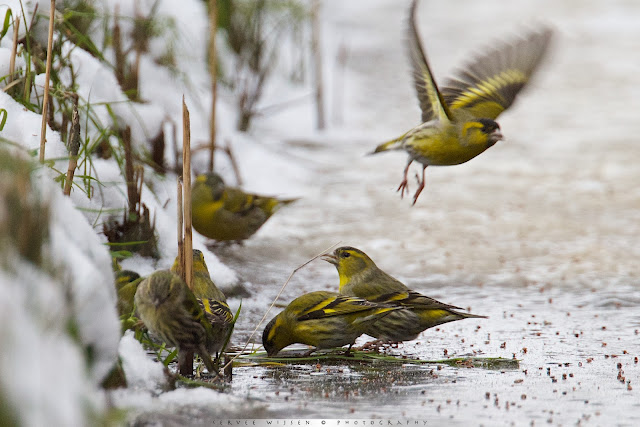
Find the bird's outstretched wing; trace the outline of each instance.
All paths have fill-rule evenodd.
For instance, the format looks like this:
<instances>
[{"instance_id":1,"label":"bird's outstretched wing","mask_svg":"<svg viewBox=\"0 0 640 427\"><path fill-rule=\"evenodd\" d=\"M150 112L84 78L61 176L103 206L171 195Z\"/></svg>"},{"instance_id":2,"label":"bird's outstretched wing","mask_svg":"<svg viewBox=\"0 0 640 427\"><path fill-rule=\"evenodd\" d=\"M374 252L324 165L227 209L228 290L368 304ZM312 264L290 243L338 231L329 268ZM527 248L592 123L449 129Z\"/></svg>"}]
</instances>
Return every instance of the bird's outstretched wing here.
<instances>
[{"instance_id":1,"label":"bird's outstretched wing","mask_svg":"<svg viewBox=\"0 0 640 427\"><path fill-rule=\"evenodd\" d=\"M524 37L506 42L498 42L495 47L485 54L477 57L465 66L456 72L454 77L447 80L441 91L444 101L450 110L455 114L456 110L469 112L473 116L479 118L487 118L495 120L505 109L509 108L522 88L527 84L548 48L553 32L549 27L527 33Z\"/></svg>"},{"instance_id":2,"label":"bird's outstretched wing","mask_svg":"<svg viewBox=\"0 0 640 427\"><path fill-rule=\"evenodd\" d=\"M428 122L436 119L442 121L450 121L451 114L443 96L440 92L435 81L422 47L416 27L415 17L417 6L417 0L411 4L407 31L409 54L414 80L415 87L422 112L422 122Z\"/></svg>"}]
</instances>

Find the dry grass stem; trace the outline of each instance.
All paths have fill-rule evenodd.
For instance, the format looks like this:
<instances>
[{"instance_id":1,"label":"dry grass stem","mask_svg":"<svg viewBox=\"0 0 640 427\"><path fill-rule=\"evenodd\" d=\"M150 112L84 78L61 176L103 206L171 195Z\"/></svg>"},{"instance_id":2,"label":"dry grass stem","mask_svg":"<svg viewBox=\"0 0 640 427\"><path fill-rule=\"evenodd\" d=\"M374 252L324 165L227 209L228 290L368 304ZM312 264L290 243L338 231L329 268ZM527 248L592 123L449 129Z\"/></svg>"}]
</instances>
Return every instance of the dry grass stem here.
<instances>
[{"instance_id":1,"label":"dry grass stem","mask_svg":"<svg viewBox=\"0 0 640 427\"><path fill-rule=\"evenodd\" d=\"M72 116L71 133L70 131L69 138L68 149L70 155L64 190L64 194L68 196L70 195L75 170L77 166L78 154L81 140L80 133L80 122L77 104L78 102L77 96L74 100Z\"/></svg>"},{"instance_id":2,"label":"dry grass stem","mask_svg":"<svg viewBox=\"0 0 640 427\"><path fill-rule=\"evenodd\" d=\"M320 41L320 22L319 18L320 6L320 0L312 0L311 11L311 47L313 58L313 65L315 84L316 113L317 129L322 130L325 128L324 97L324 92L322 66L322 57Z\"/></svg>"},{"instance_id":3,"label":"dry grass stem","mask_svg":"<svg viewBox=\"0 0 640 427\"><path fill-rule=\"evenodd\" d=\"M184 222L184 227L180 226L180 234L184 233L181 250L179 246L179 248L185 281L188 287L193 291L193 268L192 243L191 192L190 137L190 115L183 96L182 102L183 112L183 167L182 174L183 184L180 190L181 206L179 214L182 217L180 223ZM193 375L193 360L194 354L190 352L179 358L185 362L179 365L179 371L181 375Z\"/></svg>"},{"instance_id":4,"label":"dry grass stem","mask_svg":"<svg viewBox=\"0 0 640 427\"><path fill-rule=\"evenodd\" d=\"M179 176L177 179L177 239L178 251L179 263L182 267L181 271L182 279L186 281L184 276L185 272L184 263L184 254L183 211L183 203L182 194L183 196L182 183Z\"/></svg>"},{"instance_id":5,"label":"dry grass stem","mask_svg":"<svg viewBox=\"0 0 640 427\"><path fill-rule=\"evenodd\" d=\"M184 246L185 270L186 282L190 289L193 290L192 282L193 272L192 245L192 232L191 177L191 167L190 160L191 156L190 149L190 115L183 96L183 101L182 103L183 109L183 181L184 185L183 190L184 230Z\"/></svg>"},{"instance_id":6,"label":"dry grass stem","mask_svg":"<svg viewBox=\"0 0 640 427\"><path fill-rule=\"evenodd\" d=\"M124 150L125 164L125 176L127 189L129 208L129 213L137 213L138 196L136 189L136 183L134 175L134 171L133 158L131 144L131 131L129 126L122 131L122 137Z\"/></svg>"},{"instance_id":7,"label":"dry grass stem","mask_svg":"<svg viewBox=\"0 0 640 427\"><path fill-rule=\"evenodd\" d=\"M243 183L238 164L232 150L231 140L227 138L224 150L228 157L231 163L232 169L233 169L236 180L238 186L242 186Z\"/></svg>"},{"instance_id":8,"label":"dry grass stem","mask_svg":"<svg viewBox=\"0 0 640 427\"><path fill-rule=\"evenodd\" d=\"M49 87L51 70L53 35L55 11L55 0L50 0L50 13L48 39L46 68L44 94L42 112L42 120L40 144L40 148L39 161L44 164L45 154L46 130L47 123L49 96Z\"/></svg>"},{"instance_id":9,"label":"dry grass stem","mask_svg":"<svg viewBox=\"0 0 640 427\"><path fill-rule=\"evenodd\" d=\"M214 165L216 142L216 112L217 90L217 49L216 44L217 22L217 0L209 0L209 50L208 54L209 58L209 70L211 81L212 100L211 103L210 130L210 145L209 168L210 173L214 170Z\"/></svg>"},{"instance_id":10,"label":"dry grass stem","mask_svg":"<svg viewBox=\"0 0 640 427\"><path fill-rule=\"evenodd\" d=\"M296 273L303 268L316 259L320 257L339 244L341 242L337 242L324 250L294 269L282 286L278 293L261 319L256 326L247 340L241 351L236 355L228 362L227 362L223 368L223 371L226 370L229 365L233 363L234 360L244 353L251 341L255 334L266 319L270 311L274 306L278 300L285 288Z\"/></svg>"},{"instance_id":11,"label":"dry grass stem","mask_svg":"<svg viewBox=\"0 0 640 427\"><path fill-rule=\"evenodd\" d=\"M116 4L114 11L114 20L112 36L113 49L114 53L115 67L115 72L116 78L121 85L122 85L125 79L125 60L124 53L122 47L121 32L119 24L119 8Z\"/></svg>"},{"instance_id":12,"label":"dry grass stem","mask_svg":"<svg viewBox=\"0 0 640 427\"><path fill-rule=\"evenodd\" d=\"M13 27L14 27L11 56L10 57L9 72L8 83L11 83L13 81L15 70L15 60L17 53L18 40L20 21L20 17L19 15L14 18Z\"/></svg>"}]
</instances>

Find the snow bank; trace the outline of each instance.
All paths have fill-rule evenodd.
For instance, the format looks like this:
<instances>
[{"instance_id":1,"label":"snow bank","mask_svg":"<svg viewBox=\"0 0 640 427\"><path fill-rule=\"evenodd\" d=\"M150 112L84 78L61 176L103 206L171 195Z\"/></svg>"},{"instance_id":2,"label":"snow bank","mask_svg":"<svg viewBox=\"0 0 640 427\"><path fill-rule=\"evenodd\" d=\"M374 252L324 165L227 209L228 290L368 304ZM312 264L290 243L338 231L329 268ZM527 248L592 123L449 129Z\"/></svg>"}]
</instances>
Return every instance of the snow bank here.
<instances>
[{"instance_id":1,"label":"snow bank","mask_svg":"<svg viewBox=\"0 0 640 427\"><path fill-rule=\"evenodd\" d=\"M10 236L16 230L9 230L9 236L3 236L3 249L0 259L0 337L2 352L0 359L0 390L18 419L25 425L83 425L105 409L104 397L98 386L114 366L119 335L119 324L115 309L115 294L109 254L85 219L54 184L48 168L39 168L34 174L22 206L7 206L11 209L28 210L37 206L48 207L48 236L43 243L43 263L38 266L20 257L16 247L6 244L8 240L20 241L24 236ZM4 181L5 188L15 185L10 174L5 174ZM8 221L6 214L0 221Z\"/></svg>"}]
</instances>

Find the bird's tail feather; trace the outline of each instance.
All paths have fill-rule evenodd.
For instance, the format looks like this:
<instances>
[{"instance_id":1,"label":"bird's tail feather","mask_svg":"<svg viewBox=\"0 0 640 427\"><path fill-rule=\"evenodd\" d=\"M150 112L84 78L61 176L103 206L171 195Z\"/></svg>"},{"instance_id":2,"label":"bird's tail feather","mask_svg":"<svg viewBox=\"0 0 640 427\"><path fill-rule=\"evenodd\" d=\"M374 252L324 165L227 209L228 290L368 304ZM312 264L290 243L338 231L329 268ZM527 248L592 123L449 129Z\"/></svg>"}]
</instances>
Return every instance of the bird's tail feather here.
<instances>
[{"instance_id":1,"label":"bird's tail feather","mask_svg":"<svg viewBox=\"0 0 640 427\"><path fill-rule=\"evenodd\" d=\"M299 200L301 199L299 198L291 198L289 199L280 199L278 200L280 204L284 206L290 204Z\"/></svg>"},{"instance_id":2,"label":"bird's tail feather","mask_svg":"<svg viewBox=\"0 0 640 427\"><path fill-rule=\"evenodd\" d=\"M378 145L375 149L375 150L369 153L370 155L385 151L401 149L402 147L402 142L404 138L404 135L402 136L394 139Z\"/></svg>"},{"instance_id":3,"label":"bird's tail feather","mask_svg":"<svg viewBox=\"0 0 640 427\"><path fill-rule=\"evenodd\" d=\"M290 204L300 199L298 198L282 199L278 199L274 197L260 197L258 201L256 198L256 204L260 205L263 210L270 216L282 207Z\"/></svg>"}]
</instances>

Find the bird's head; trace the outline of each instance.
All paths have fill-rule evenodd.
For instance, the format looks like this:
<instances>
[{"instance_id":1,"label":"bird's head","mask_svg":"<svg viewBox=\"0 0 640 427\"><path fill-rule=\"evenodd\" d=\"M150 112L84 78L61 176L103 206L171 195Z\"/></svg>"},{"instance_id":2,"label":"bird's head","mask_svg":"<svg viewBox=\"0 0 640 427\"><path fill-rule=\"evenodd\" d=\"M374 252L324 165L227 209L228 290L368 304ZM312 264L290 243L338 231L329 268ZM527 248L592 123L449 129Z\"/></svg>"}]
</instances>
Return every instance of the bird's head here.
<instances>
[{"instance_id":1,"label":"bird's head","mask_svg":"<svg viewBox=\"0 0 640 427\"><path fill-rule=\"evenodd\" d=\"M192 249L193 269L194 273L209 273L207 266L205 262L203 252L197 249ZM182 273L182 266L180 260L180 254L175 259L171 269L172 272L181 275Z\"/></svg>"},{"instance_id":2,"label":"bird's head","mask_svg":"<svg viewBox=\"0 0 640 427\"><path fill-rule=\"evenodd\" d=\"M128 270L122 270L116 273L116 289L118 290L127 284L132 282L140 278L140 276L138 273Z\"/></svg>"},{"instance_id":3,"label":"bird's head","mask_svg":"<svg viewBox=\"0 0 640 427\"><path fill-rule=\"evenodd\" d=\"M480 118L482 119L473 120L466 123L463 129L464 136L473 144L481 144L486 145L487 148L492 146L498 141L503 139L499 124L493 120L485 118Z\"/></svg>"},{"instance_id":4,"label":"bird's head","mask_svg":"<svg viewBox=\"0 0 640 427\"><path fill-rule=\"evenodd\" d=\"M193 249L193 269L194 273L204 273L209 274L208 268L205 261L203 253L199 250L195 249Z\"/></svg>"},{"instance_id":5,"label":"bird's head","mask_svg":"<svg viewBox=\"0 0 640 427\"><path fill-rule=\"evenodd\" d=\"M276 315L266 326L263 332L262 339L263 344L268 356L275 356L283 348L292 343L293 342L289 342L289 335L286 330L287 329L282 315Z\"/></svg>"},{"instance_id":6,"label":"bird's head","mask_svg":"<svg viewBox=\"0 0 640 427\"><path fill-rule=\"evenodd\" d=\"M340 287L341 287L358 275L377 268L374 262L361 250L351 247L346 246L338 248L331 254L323 254L322 259L336 266L338 272L340 277Z\"/></svg>"},{"instance_id":7,"label":"bird's head","mask_svg":"<svg viewBox=\"0 0 640 427\"><path fill-rule=\"evenodd\" d=\"M225 188L225 184L221 176L215 173L211 172L197 176L194 185L194 189L197 185L198 187L207 188L211 193L211 197L215 200L219 200L223 195Z\"/></svg>"},{"instance_id":8,"label":"bird's head","mask_svg":"<svg viewBox=\"0 0 640 427\"><path fill-rule=\"evenodd\" d=\"M153 304L157 307L161 305L167 301L171 301L177 298L183 286L187 287L179 276L167 270L162 271L157 271L150 275L146 280Z\"/></svg>"}]
</instances>

